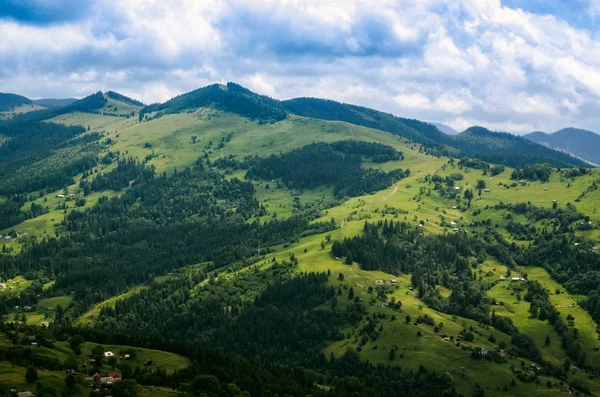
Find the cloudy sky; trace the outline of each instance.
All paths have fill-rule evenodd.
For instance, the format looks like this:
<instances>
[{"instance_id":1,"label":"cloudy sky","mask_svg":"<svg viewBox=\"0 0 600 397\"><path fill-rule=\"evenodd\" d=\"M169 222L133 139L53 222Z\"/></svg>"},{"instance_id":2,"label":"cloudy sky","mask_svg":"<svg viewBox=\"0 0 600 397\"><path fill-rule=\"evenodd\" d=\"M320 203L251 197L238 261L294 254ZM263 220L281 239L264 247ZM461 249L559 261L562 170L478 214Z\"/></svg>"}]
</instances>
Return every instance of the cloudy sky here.
<instances>
[{"instance_id":1,"label":"cloudy sky","mask_svg":"<svg viewBox=\"0 0 600 397\"><path fill-rule=\"evenodd\" d=\"M600 0L261 0L0 0L0 91L18 93L31 97L83 97L95 91L113 89L149 103L168 99L173 96L215 82L234 81L260 93L282 99L300 96L322 97L368 106L406 117L442 122L460 130L475 124L517 133L539 130L553 131L570 125L600 132Z\"/></svg>"}]
</instances>

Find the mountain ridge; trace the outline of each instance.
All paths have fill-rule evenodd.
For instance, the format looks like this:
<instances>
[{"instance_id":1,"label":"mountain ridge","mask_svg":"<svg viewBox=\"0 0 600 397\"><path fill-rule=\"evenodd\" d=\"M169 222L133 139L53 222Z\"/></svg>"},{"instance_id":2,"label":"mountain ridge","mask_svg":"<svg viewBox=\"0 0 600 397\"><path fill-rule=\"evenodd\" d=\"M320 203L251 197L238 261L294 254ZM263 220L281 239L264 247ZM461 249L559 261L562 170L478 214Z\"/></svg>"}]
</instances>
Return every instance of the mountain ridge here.
<instances>
[{"instance_id":1,"label":"mountain ridge","mask_svg":"<svg viewBox=\"0 0 600 397\"><path fill-rule=\"evenodd\" d=\"M569 127L550 133L546 133L541 131L537 131L524 135L524 138L537 143L578 157L595 164L600 164L600 135L588 130Z\"/></svg>"}]
</instances>

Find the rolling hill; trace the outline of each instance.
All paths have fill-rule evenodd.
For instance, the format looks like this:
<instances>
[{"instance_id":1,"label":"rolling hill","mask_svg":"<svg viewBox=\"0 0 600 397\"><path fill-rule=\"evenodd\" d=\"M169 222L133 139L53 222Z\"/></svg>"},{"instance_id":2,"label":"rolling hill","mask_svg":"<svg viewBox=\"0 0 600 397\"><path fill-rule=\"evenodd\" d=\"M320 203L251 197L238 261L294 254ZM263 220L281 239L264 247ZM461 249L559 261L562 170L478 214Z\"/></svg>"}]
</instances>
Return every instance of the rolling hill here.
<instances>
[{"instance_id":1,"label":"rolling hill","mask_svg":"<svg viewBox=\"0 0 600 397\"><path fill-rule=\"evenodd\" d=\"M17 107L24 105L31 105L32 101L25 97L20 95L8 93L0 93L0 112L6 112L13 111Z\"/></svg>"},{"instance_id":2,"label":"rolling hill","mask_svg":"<svg viewBox=\"0 0 600 397\"><path fill-rule=\"evenodd\" d=\"M600 135L590 131L573 128L566 128L549 134L542 132L534 132L523 136L529 140L546 146L556 150L559 150L585 160L596 165L600 164Z\"/></svg>"}]
</instances>

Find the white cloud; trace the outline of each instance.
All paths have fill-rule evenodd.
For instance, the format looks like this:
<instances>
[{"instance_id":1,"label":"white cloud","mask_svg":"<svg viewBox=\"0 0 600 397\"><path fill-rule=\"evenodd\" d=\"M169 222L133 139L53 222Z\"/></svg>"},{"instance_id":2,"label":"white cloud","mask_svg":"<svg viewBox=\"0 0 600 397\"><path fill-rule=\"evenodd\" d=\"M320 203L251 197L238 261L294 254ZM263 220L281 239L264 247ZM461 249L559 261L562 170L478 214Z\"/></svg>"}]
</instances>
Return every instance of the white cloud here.
<instances>
[{"instance_id":1,"label":"white cloud","mask_svg":"<svg viewBox=\"0 0 600 397\"><path fill-rule=\"evenodd\" d=\"M600 43L597 32L571 26L558 15L539 15L503 6L499 0L381 0L375 8L369 0L326 2L318 0L270 0L259 2L244 0L176 0L165 2L146 0L116 1L99 2L79 19L57 24L36 25L0 19L0 83L4 91L9 90L31 96L82 96L99 89L115 89L148 102L168 99L175 95L221 79L238 82L264 94L284 98L299 96L319 96L376 108L402 116L443 121L459 129L478 124L493 128L521 132L528 128L553 130L569 125L594 129L600 122ZM600 16L600 0L590 0L581 10Z\"/></svg>"}]
</instances>

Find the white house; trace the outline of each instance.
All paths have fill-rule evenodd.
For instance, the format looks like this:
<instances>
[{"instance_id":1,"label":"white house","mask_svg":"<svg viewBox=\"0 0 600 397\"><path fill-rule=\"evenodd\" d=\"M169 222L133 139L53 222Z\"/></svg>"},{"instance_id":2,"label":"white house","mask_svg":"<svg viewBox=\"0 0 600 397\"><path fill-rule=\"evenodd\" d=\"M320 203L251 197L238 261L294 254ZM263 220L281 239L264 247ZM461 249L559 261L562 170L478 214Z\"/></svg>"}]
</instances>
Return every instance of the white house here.
<instances>
[{"instance_id":1,"label":"white house","mask_svg":"<svg viewBox=\"0 0 600 397\"><path fill-rule=\"evenodd\" d=\"M113 357L114 355L115 354L110 351L106 351L108 352L104 352L104 357L109 358L109 357Z\"/></svg>"}]
</instances>

